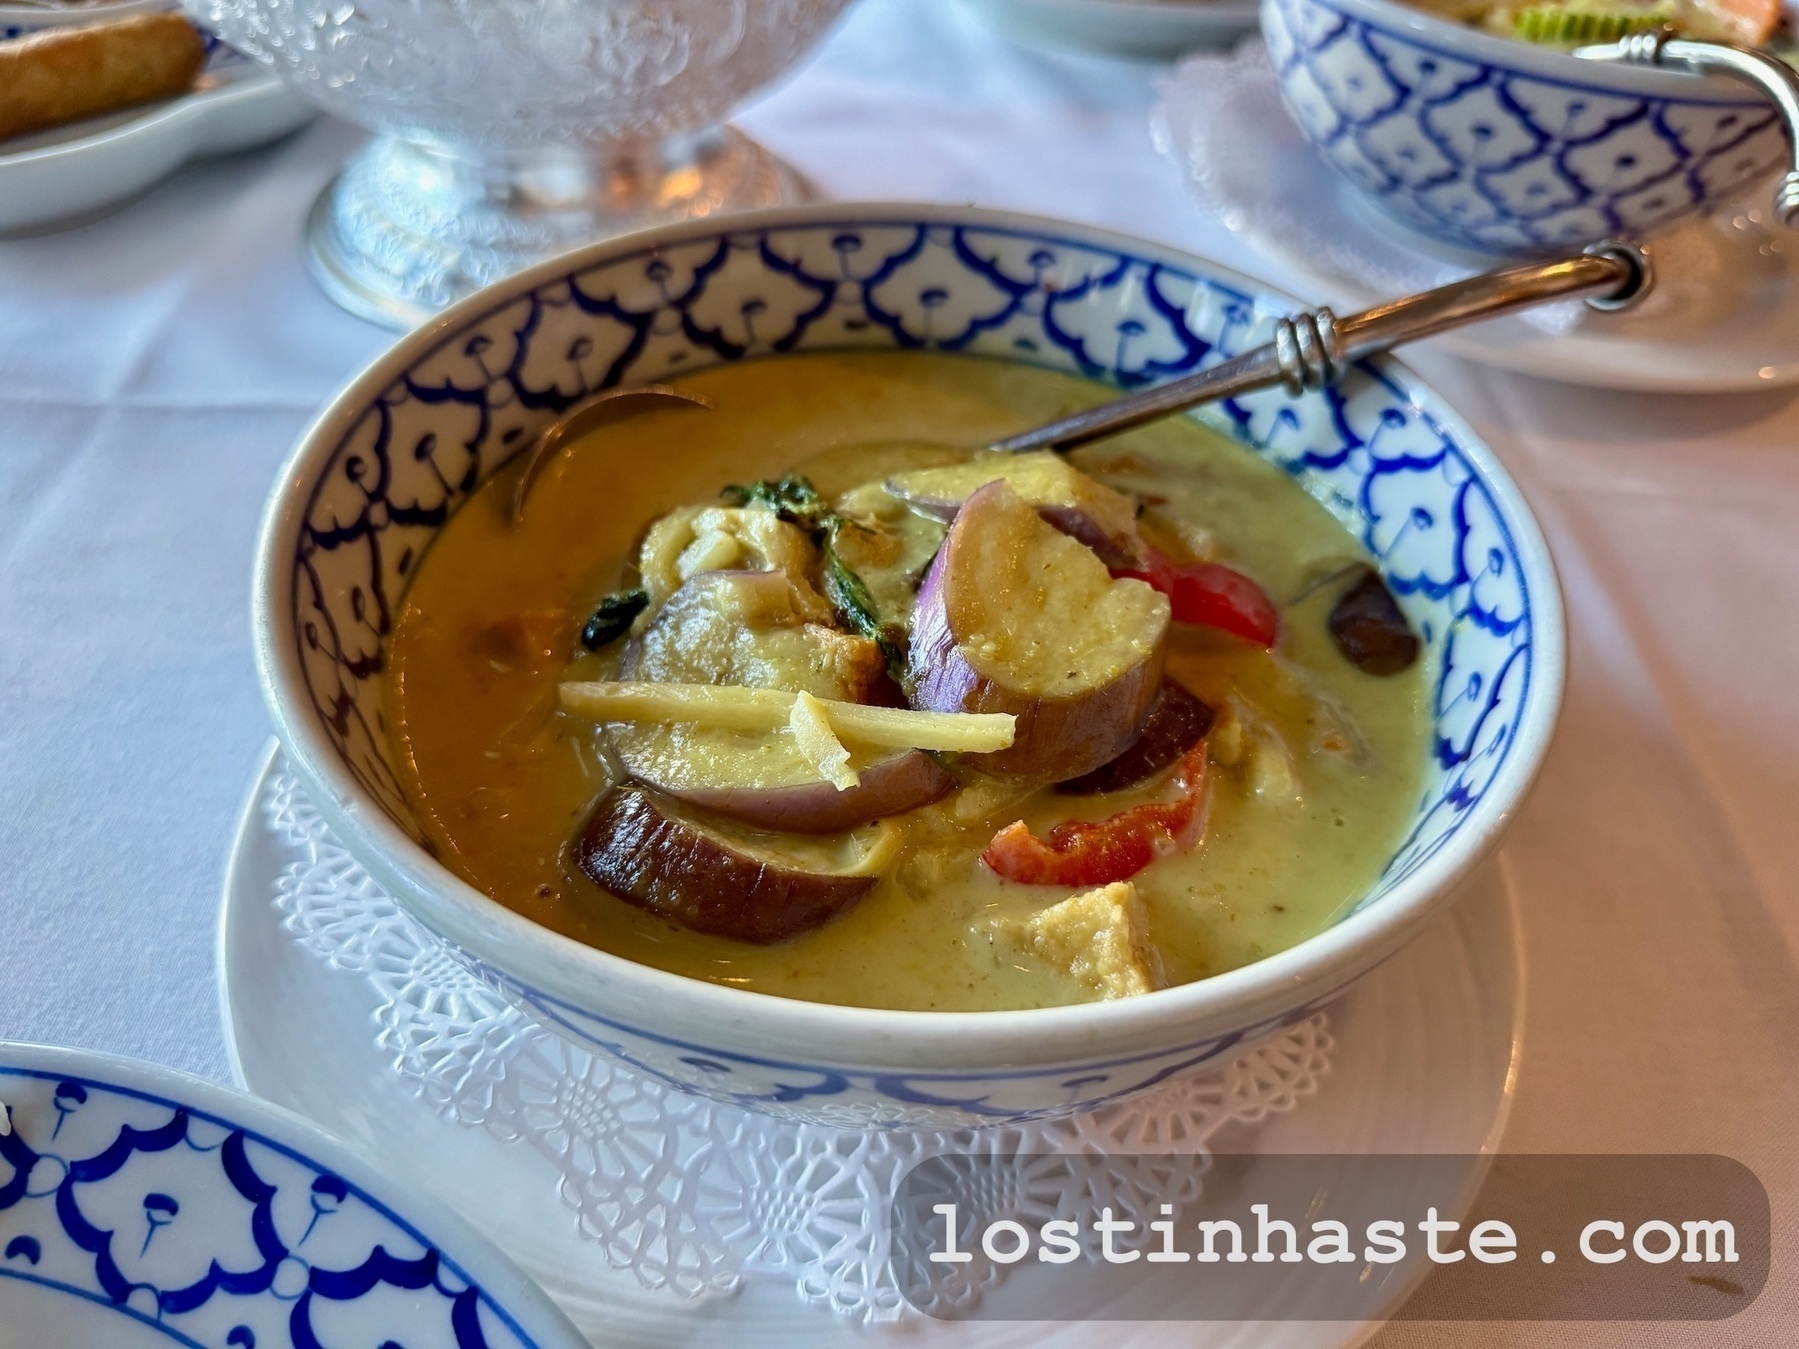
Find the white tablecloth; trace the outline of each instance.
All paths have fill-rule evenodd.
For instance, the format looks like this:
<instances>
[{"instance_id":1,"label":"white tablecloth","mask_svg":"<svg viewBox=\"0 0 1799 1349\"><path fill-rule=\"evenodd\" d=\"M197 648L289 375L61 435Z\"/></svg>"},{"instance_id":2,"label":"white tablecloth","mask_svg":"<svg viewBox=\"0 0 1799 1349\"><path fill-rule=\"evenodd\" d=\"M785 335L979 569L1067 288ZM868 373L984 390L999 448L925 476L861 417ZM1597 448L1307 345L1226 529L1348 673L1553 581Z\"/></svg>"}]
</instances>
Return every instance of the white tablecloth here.
<instances>
[{"instance_id":1,"label":"white tablecloth","mask_svg":"<svg viewBox=\"0 0 1799 1349\"><path fill-rule=\"evenodd\" d=\"M189 169L106 221L0 248L0 1036L95 1047L225 1076L213 970L214 917L233 818L267 727L248 642L247 581L253 530L273 471L310 414L391 337L334 309L305 276L296 242L302 214L357 133L325 122L270 150ZM1424 353L1417 361L1517 473L1552 539L1570 600L1574 670L1559 743L1508 848L1525 920L1529 1020L1508 1147L1526 1151L1720 1151L1749 1163L1775 1196L1776 1277L1748 1315L1711 1329L1472 1327L1432 1332L1430 1343L1776 1343L1799 1305L1791 1205L1799 1196L1799 845L1799 413L1791 393L1677 398L1590 392L1493 373ZM1149 138L1154 69L1019 50L945 0L867 0L797 75L738 119L832 196L974 201L1118 227L1266 273L1255 253L1193 207ZM1394 1342L1427 1342L1416 1328L1387 1332Z\"/></svg>"}]
</instances>

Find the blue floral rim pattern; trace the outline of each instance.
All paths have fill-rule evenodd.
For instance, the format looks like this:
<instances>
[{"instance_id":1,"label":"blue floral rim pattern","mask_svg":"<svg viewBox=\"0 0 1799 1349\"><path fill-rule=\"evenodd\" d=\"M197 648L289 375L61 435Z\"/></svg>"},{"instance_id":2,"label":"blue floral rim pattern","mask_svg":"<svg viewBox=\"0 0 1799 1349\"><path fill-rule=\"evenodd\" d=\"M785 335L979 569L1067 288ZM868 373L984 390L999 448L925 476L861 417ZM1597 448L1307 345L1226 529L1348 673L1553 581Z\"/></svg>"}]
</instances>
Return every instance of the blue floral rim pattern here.
<instances>
[{"instance_id":1,"label":"blue floral rim pattern","mask_svg":"<svg viewBox=\"0 0 1799 1349\"><path fill-rule=\"evenodd\" d=\"M209 1349L324 1349L349 1332L357 1343L474 1349L520 1349L537 1343L447 1255L377 1199L291 1147L189 1104L92 1078L0 1064L0 1098L10 1107L11 1133L0 1137L0 1280L28 1284L102 1308L153 1329L172 1342Z\"/></svg>"},{"instance_id":2,"label":"blue floral rim pattern","mask_svg":"<svg viewBox=\"0 0 1799 1349\"><path fill-rule=\"evenodd\" d=\"M1411 31L1374 22L1326 0L1263 0L1263 29L1287 107L1328 162L1413 228L1460 246L1515 251L1547 251L1614 235L1636 235L1730 195L1781 160L1785 144L1773 108L1758 98L1724 98L1695 79L1691 95L1638 95L1606 85L1515 69L1443 47Z\"/></svg>"},{"instance_id":3,"label":"blue floral rim pattern","mask_svg":"<svg viewBox=\"0 0 1799 1349\"><path fill-rule=\"evenodd\" d=\"M1033 1068L975 1075L964 1072L858 1072L717 1050L595 1015L565 1001L515 986L512 993L540 1022L655 1079L748 1109L802 1108L809 1102L862 1093L905 1109L950 1110L964 1121L1015 1124L1056 1117L1073 1105L1088 1111L1123 1101L1207 1066L1230 1062L1272 1034L1302 1024L1335 1001L1340 988L1276 1016L1182 1045L1120 1057L1061 1065L1050 1071ZM1052 1099L1036 1107L1020 1108L1006 1099L1006 1088L1015 1083L1036 1084L1056 1078ZM665 1067L665 1054L642 1052L645 1045L674 1054L679 1074Z\"/></svg>"}]
</instances>

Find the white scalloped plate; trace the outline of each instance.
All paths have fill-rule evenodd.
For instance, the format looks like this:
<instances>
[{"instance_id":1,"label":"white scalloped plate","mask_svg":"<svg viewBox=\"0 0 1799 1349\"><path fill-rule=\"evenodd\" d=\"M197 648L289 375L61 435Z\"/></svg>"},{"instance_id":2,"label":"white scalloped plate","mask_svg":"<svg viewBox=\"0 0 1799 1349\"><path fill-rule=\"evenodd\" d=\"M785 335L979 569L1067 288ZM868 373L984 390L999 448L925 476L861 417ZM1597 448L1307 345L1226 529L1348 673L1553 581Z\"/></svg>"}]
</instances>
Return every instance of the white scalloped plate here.
<instances>
[{"instance_id":1,"label":"white scalloped plate","mask_svg":"<svg viewBox=\"0 0 1799 1349\"><path fill-rule=\"evenodd\" d=\"M317 115L317 110L283 85L275 76L236 56L209 69L195 92L167 101L0 142L0 235L26 233L80 223L123 205L193 159L257 147L293 131Z\"/></svg>"},{"instance_id":2,"label":"white scalloped plate","mask_svg":"<svg viewBox=\"0 0 1799 1349\"><path fill-rule=\"evenodd\" d=\"M379 1138L440 1180L439 1196L472 1218L558 1301L584 1331L607 1343L785 1349L791 1346L1083 1346L1092 1334L1079 1325L926 1323L883 1332L801 1304L790 1284L752 1278L736 1297L690 1300L645 1289L630 1273L611 1270L557 1194L562 1174L537 1151L446 1120L412 1094L375 1041L377 995L366 981L331 970L284 931L272 901L276 879L301 855L266 829L259 806L278 751L272 742L259 766L238 826L224 887L219 934L220 1002L239 1083L354 1140ZM1330 1013L1337 1049L1318 1094L1290 1113L1271 1117L1246 1137L1219 1138L1234 1151L1321 1153L1487 1153L1496 1146L1509 1109L1513 1065L1522 1030L1522 972L1517 924L1501 861L1478 874L1464 897L1389 963L1360 982ZM1106 1340L1116 1346L1252 1345L1307 1349L1360 1342L1373 1327L1338 1323L1238 1323L1137 1322L1112 1326Z\"/></svg>"},{"instance_id":3,"label":"white scalloped plate","mask_svg":"<svg viewBox=\"0 0 1799 1349\"><path fill-rule=\"evenodd\" d=\"M0 1142L0 1343L34 1349L133 1349L177 1343L203 1349L274 1349L318 1336L333 1344L404 1343L414 1349L453 1349L482 1342L496 1349L576 1349L586 1343L546 1296L465 1221L397 1176L393 1166L344 1146L307 1121L259 1100L166 1068L86 1051L0 1042L0 1092L11 1126Z\"/></svg>"}]
</instances>

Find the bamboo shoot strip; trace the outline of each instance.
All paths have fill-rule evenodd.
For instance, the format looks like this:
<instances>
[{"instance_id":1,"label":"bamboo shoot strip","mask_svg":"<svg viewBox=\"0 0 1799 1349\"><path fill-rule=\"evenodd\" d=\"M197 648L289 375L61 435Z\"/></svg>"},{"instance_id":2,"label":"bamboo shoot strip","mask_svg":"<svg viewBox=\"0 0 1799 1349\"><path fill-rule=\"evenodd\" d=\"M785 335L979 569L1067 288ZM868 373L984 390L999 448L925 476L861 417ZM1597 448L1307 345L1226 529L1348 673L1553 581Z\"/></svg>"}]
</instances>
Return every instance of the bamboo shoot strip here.
<instances>
[{"instance_id":1,"label":"bamboo shoot strip","mask_svg":"<svg viewBox=\"0 0 1799 1349\"><path fill-rule=\"evenodd\" d=\"M563 710L603 722L683 722L741 731L771 731L790 725L797 694L781 690L640 681L562 683L559 690ZM819 699L818 703L838 738L867 745L966 753L989 753L1012 745L1016 719L1011 714L926 712Z\"/></svg>"},{"instance_id":2,"label":"bamboo shoot strip","mask_svg":"<svg viewBox=\"0 0 1799 1349\"><path fill-rule=\"evenodd\" d=\"M849 755L831 726L825 708L818 698L802 691L795 696L789 726L796 743L823 779L830 782L841 792L859 785L859 776L848 764Z\"/></svg>"}]
</instances>

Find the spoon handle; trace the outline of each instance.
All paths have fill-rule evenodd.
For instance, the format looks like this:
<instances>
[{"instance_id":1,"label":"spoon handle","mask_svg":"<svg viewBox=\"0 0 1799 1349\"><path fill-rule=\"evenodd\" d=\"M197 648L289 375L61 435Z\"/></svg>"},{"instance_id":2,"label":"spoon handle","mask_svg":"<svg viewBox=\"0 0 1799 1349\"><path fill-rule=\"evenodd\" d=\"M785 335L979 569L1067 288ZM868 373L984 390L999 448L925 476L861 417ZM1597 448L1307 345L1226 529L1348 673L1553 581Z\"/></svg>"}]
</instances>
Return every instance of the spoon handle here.
<instances>
[{"instance_id":1,"label":"spoon handle","mask_svg":"<svg viewBox=\"0 0 1799 1349\"><path fill-rule=\"evenodd\" d=\"M988 448L1009 453L1048 449L1062 452L1208 402L1282 384L1294 395L1333 383L1354 361L1445 331L1554 300L1584 294L1595 308L1618 309L1633 303L1649 290L1652 280L1648 258L1638 247L1609 241L1568 257L1480 274L1338 319L1328 308L1278 320L1273 341L1207 369L993 443Z\"/></svg>"}]
</instances>

